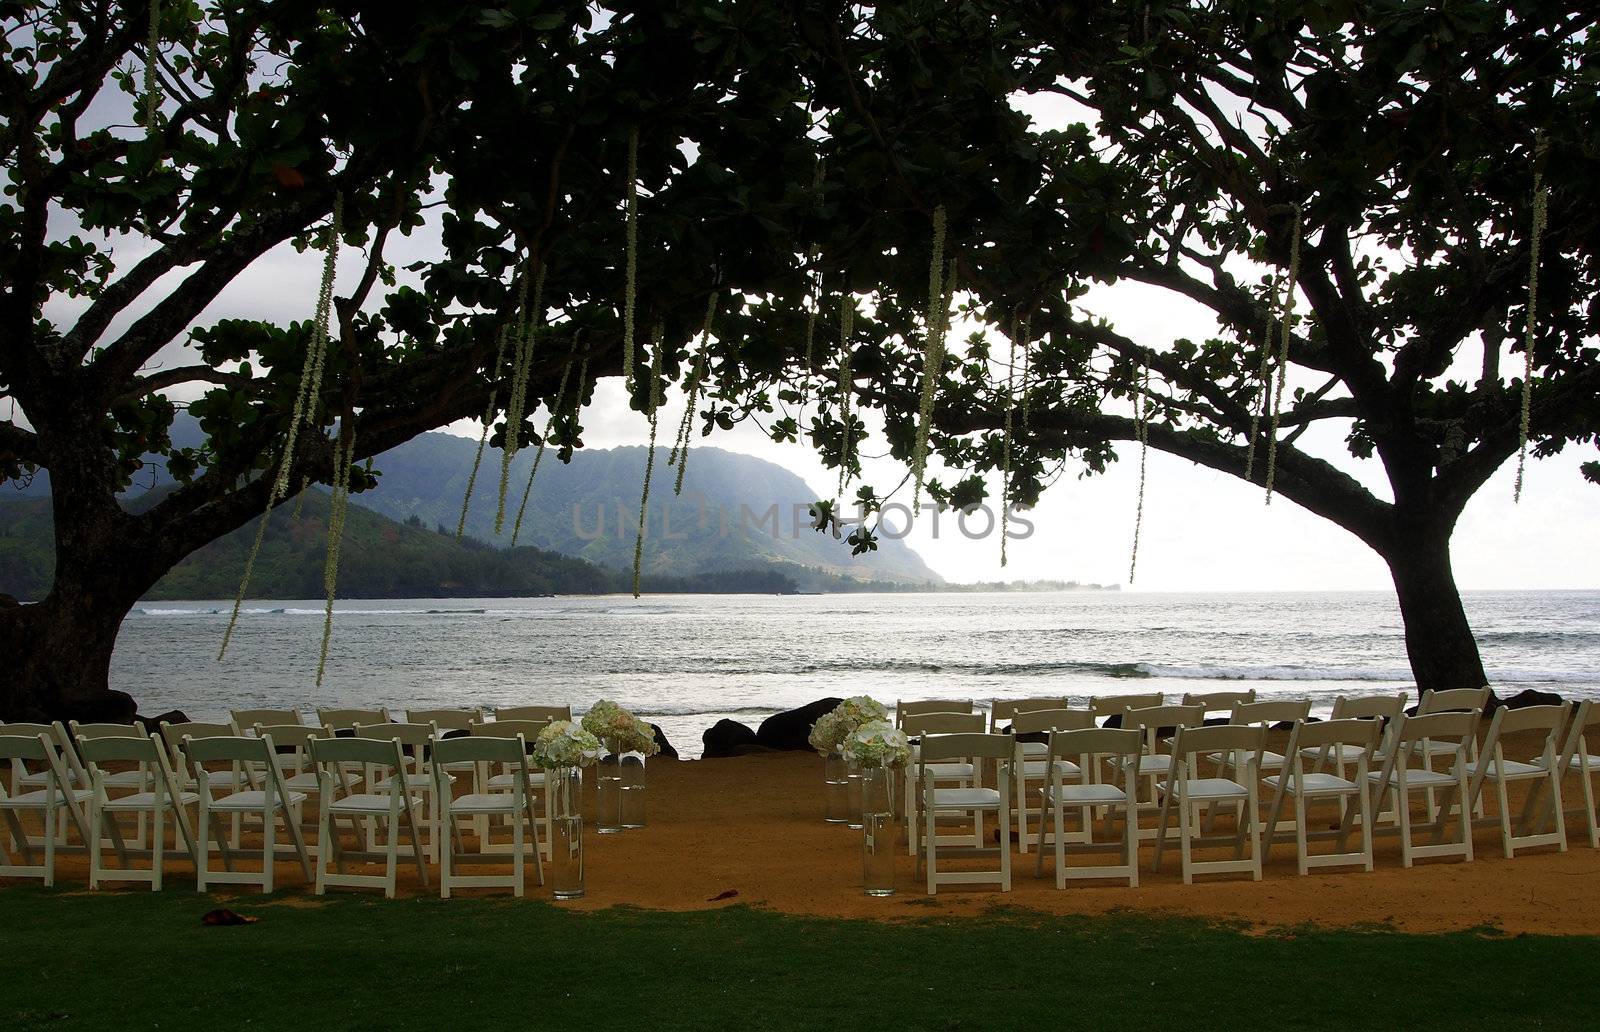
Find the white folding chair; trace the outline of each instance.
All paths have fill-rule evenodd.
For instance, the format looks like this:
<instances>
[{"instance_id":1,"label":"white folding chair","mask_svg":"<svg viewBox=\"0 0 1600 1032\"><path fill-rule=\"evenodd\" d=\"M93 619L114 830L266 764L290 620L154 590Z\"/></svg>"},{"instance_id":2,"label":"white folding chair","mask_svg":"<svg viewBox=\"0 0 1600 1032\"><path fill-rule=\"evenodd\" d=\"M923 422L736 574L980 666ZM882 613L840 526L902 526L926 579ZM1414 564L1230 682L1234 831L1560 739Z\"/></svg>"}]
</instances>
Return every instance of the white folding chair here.
<instances>
[{"instance_id":1,"label":"white folding chair","mask_svg":"<svg viewBox=\"0 0 1600 1032\"><path fill-rule=\"evenodd\" d=\"M1377 718L1351 718L1316 722L1299 721L1291 733L1288 749L1279 772L1262 778L1264 785L1273 793L1264 851L1268 858L1275 842L1288 838L1281 826L1283 811L1292 799L1294 810L1294 830L1299 874L1305 876L1310 868L1361 865L1367 872L1373 868L1372 835L1373 825L1368 774L1383 729ZM1308 824L1308 807L1320 801L1332 801L1342 808L1337 830L1310 831ZM1339 774L1318 770L1307 770L1307 765L1320 766L1320 759L1334 750L1341 757ZM1312 854L1309 841L1336 838L1338 843L1333 853ZM1348 850L1348 838L1357 823L1361 827L1362 849L1358 853ZM1354 778L1343 776L1347 765L1354 767Z\"/></svg>"},{"instance_id":2,"label":"white folding chair","mask_svg":"<svg viewBox=\"0 0 1600 1032\"><path fill-rule=\"evenodd\" d=\"M90 820L93 835L89 847L89 887L96 890L102 882L146 882L154 892L162 889L164 862L167 856L167 815L173 815L175 855L196 861L196 838L188 819L187 807L198 803L198 793L181 790L161 741L154 735L144 738L109 737L79 740L78 747L91 781ZM135 869L130 862L135 853L126 847L118 823L118 816L129 813L149 817L151 828L148 869ZM134 764L146 774L148 789L114 797L107 793L105 763ZM100 832L108 832L118 854L120 867L107 867Z\"/></svg>"},{"instance_id":3,"label":"white folding chair","mask_svg":"<svg viewBox=\"0 0 1600 1032\"><path fill-rule=\"evenodd\" d=\"M1172 763L1166 777L1156 783L1162 801L1152 869L1159 870L1173 811L1177 811L1183 882L1191 885L1196 874L1249 873L1258 882L1261 878L1261 824L1258 800L1258 770L1256 757L1263 751L1267 732L1263 727L1246 725L1179 726L1173 741ZM1195 804L1242 804L1233 836L1208 836L1192 822ZM1249 756L1240 772L1243 783L1228 778L1197 778L1199 756L1217 752L1240 752ZM1232 843L1235 857L1228 860L1197 861L1193 857L1194 848ZM1242 855L1248 842L1249 857Z\"/></svg>"},{"instance_id":4,"label":"white folding chair","mask_svg":"<svg viewBox=\"0 0 1600 1032\"><path fill-rule=\"evenodd\" d=\"M572 721L571 705L526 705L495 708L492 712L494 721L511 720L530 720L550 722L558 720Z\"/></svg>"},{"instance_id":5,"label":"white folding chair","mask_svg":"<svg viewBox=\"0 0 1600 1032\"><path fill-rule=\"evenodd\" d=\"M525 739L519 734L513 737L474 737L436 740L433 749L433 774L440 805L433 836L440 846L440 886L442 898L449 898L453 887L510 887L518 898L524 894L526 844L530 844L539 884L544 884L540 842ZM455 872L459 865L503 862L503 854L487 853L487 839L480 836L476 853L466 853L459 823L461 817L498 817L509 821L511 832L510 855L512 870L510 875L462 875ZM510 792L473 792L454 799L445 778L448 764L477 765L499 764L510 770Z\"/></svg>"},{"instance_id":6,"label":"white folding chair","mask_svg":"<svg viewBox=\"0 0 1600 1032\"><path fill-rule=\"evenodd\" d=\"M1417 716L1448 712L1476 712L1481 716L1487 705L1492 689L1486 687L1439 690L1430 689L1422 691L1417 710ZM1411 743L1414 757L1421 759L1423 771L1432 771L1434 758L1448 758L1455 750L1449 742L1434 743L1426 740ZM1476 761L1479 757L1479 747L1475 736L1468 744L1467 761ZM1431 789L1427 794L1430 811L1435 807L1435 796ZM1477 803L1475 816L1483 817L1482 800ZM1466 805L1467 799L1457 800L1457 805Z\"/></svg>"},{"instance_id":7,"label":"white folding chair","mask_svg":"<svg viewBox=\"0 0 1600 1032\"><path fill-rule=\"evenodd\" d=\"M950 787L970 787L976 783L979 773L971 759L958 757L948 762L934 763L925 767L919 763L921 737L931 734L975 733L984 731L985 722L982 714L969 711L930 712L909 713L901 729L913 740L911 761L904 775L904 806L909 855L918 855L921 790L921 776L932 777L932 784ZM946 837L946 843L954 843L958 840Z\"/></svg>"},{"instance_id":8,"label":"white folding chair","mask_svg":"<svg viewBox=\"0 0 1600 1032\"><path fill-rule=\"evenodd\" d=\"M1271 700L1259 702L1241 702L1232 708L1229 718L1229 724L1255 726L1269 732L1277 725L1287 723L1292 728L1310 715L1311 701L1307 700ZM1243 755L1236 753L1215 753L1206 758L1215 765L1219 777L1239 779L1242 775ZM1258 774L1264 775L1270 772L1279 772L1284 768L1285 756L1264 747L1257 757ZM1215 819L1215 808L1207 810L1207 825Z\"/></svg>"},{"instance_id":9,"label":"white folding chair","mask_svg":"<svg viewBox=\"0 0 1600 1032\"><path fill-rule=\"evenodd\" d=\"M10 792L0 782L0 812L4 817L11 844L4 833L0 837L0 876L40 878L46 887L54 885L55 859L58 846L58 822L65 815L77 825L85 843L89 842L89 831L85 826L81 808L90 796L90 790L73 788L67 781L67 774L48 735L0 734L0 761L9 761L14 784L21 778L31 760L31 771L42 775L42 787L23 792ZM36 841L27 834L21 822L21 814L38 813L42 819L43 833ZM35 850L42 853L41 863L33 863Z\"/></svg>"},{"instance_id":10,"label":"white folding chair","mask_svg":"<svg viewBox=\"0 0 1600 1032\"><path fill-rule=\"evenodd\" d=\"M435 725L392 722L373 726L357 724L354 729L354 737L378 740L391 740L399 743L412 793L423 799L423 810L418 827L425 831L427 856L429 863L437 862L441 844L432 836L441 799L435 790L436 780L432 775L431 750L433 741L440 737ZM382 794L391 791L393 774L375 779L369 769L367 778L371 793ZM456 778L447 772L442 784L453 787ZM375 848L369 835L368 849ZM374 822L368 821L369 830Z\"/></svg>"},{"instance_id":11,"label":"white folding chair","mask_svg":"<svg viewBox=\"0 0 1600 1032\"><path fill-rule=\"evenodd\" d=\"M1404 713L1408 696L1403 692L1390 694L1357 696L1337 696L1333 705L1330 720L1355 719L1377 719L1381 727L1378 745L1368 757L1369 763L1380 762L1388 753L1397 719ZM1362 749L1352 747L1348 752L1335 742L1325 747L1306 747L1313 750L1307 756L1314 761L1312 773L1321 773L1330 763L1335 764L1339 778L1349 779L1348 767L1360 756L1365 754Z\"/></svg>"},{"instance_id":12,"label":"white folding chair","mask_svg":"<svg viewBox=\"0 0 1600 1032\"><path fill-rule=\"evenodd\" d=\"M472 724L470 731L472 736L513 739L519 736L527 743L535 742L540 731L553 721L549 719L507 719ZM530 768L527 778L530 789L541 805L544 816L544 834L538 845L545 856L549 856L553 839L553 817L548 798L548 780L545 770ZM519 777L513 767L502 763L497 772L491 762L478 764L474 777L477 791L490 792L511 790ZM491 817L484 815L475 818L474 825L478 835L486 843L479 848L486 852L496 852L504 847L489 841L491 834Z\"/></svg>"},{"instance_id":13,"label":"white folding chair","mask_svg":"<svg viewBox=\"0 0 1600 1032\"><path fill-rule=\"evenodd\" d=\"M932 896L941 884L997 883L1002 891L1011 891L1011 853L1010 776L1016 746L1012 735L978 733L924 734L918 760L924 827L920 857L926 868L927 891ZM947 847L946 857L983 857L998 853L999 869L947 871L939 870L940 837L935 832L935 822L941 816L972 816L976 829L974 840L982 842L982 814L995 812L1000 840L994 850L985 846ZM944 761L996 760L997 787L937 788L930 767Z\"/></svg>"},{"instance_id":14,"label":"white folding chair","mask_svg":"<svg viewBox=\"0 0 1600 1032\"><path fill-rule=\"evenodd\" d=\"M174 724L162 720L159 726L160 734L168 750L170 769L174 772L178 788L198 792L198 783L192 773L193 766L183 752L182 744L185 737L199 738L238 737L245 730L231 723L201 722L182 722ZM232 792L258 787L258 780L252 771L242 764L234 763L210 768L212 790ZM230 846L236 850L240 847L244 814L235 811L229 815Z\"/></svg>"},{"instance_id":15,"label":"white folding chair","mask_svg":"<svg viewBox=\"0 0 1600 1032\"><path fill-rule=\"evenodd\" d=\"M1174 763L1174 754L1159 751L1164 738L1183 728L1200 725L1204 718L1204 707L1199 705L1159 705L1142 708L1126 708L1121 713L1120 726L1138 730L1144 741L1144 750L1135 763L1136 782L1143 785L1137 811L1142 815L1155 815L1163 808L1157 792L1158 783L1168 776ZM1139 832L1142 839L1156 838L1156 829L1145 828Z\"/></svg>"},{"instance_id":16,"label":"white folding chair","mask_svg":"<svg viewBox=\"0 0 1600 1032\"><path fill-rule=\"evenodd\" d=\"M407 764L396 739L326 738L311 741L312 757L322 781L320 789L319 854L316 866L316 894L323 895L328 887L382 888L389 899L396 895L400 831L403 823L410 840L411 850L423 885L428 886L428 871L416 813L425 800L414 793L406 774ZM362 822L379 817L386 821L387 839L384 849L352 849L345 846L334 823L339 817L350 821L357 843L363 842ZM386 874L378 876L347 873L348 860L384 861ZM367 771L368 792L351 792L344 773L347 764ZM379 784L387 785L387 790L377 790ZM335 869L329 870L330 859Z\"/></svg>"},{"instance_id":17,"label":"white folding chair","mask_svg":"<svg viewBox=\"0 0 1600 1032\"><path fill-rule=\"evenodd\" d=\"M236 737L183 738L182 748L196 782L199 798L199 823L196 846L197 889L204 892L210 884L258 884L263 893L272 893L275 882L275 863L279 856L277 841L277 819L281 814L288 833L291 856L298 859L308 880L312 875L311 865L300 829L300 808L306 796L285 789L275 758L274 744L270 738ZM261 871L234 871L234 851L211 826L214 813L258 818L262 826ZM240 769L262 771L261 788L235 789L240 780L231 775L213 785L213 772L206 764L239 765ZM224 861L224 872L213 871L210 866L210 842L215 841Z\"/></svg>"},{"instance_id":18,"label":"white folding chair","mask_svg":"<svg viewBox=\"0 0 1600 1032\"><path fill-rule=\"evenodd\" d=\"M1044 808L1053 815L1056 886L1064 890L1067 879L1125 878L1130 888L1138 885L1138 832L1136 803L1135 762L1143 750L1143 738L1136 729L1089 728L1051 731L1047 746L1046 784L1040 791ZM1068 854L1118 852L1123 863L1078 867L1066 864ZM1094 810L1104 810L1104 823L1108 836L1114 826L1117 809L1121 809L1122 833L1121 842L1093 840ZM1122 784L1094 783L1083 778L1083 772L1098 769L1102 763L1122 772ZM1042 813L1037 839L1036 876L1041 875L1046 846L1045 820ZM1081 831L1074 837L1066 831L1066 810L1077 810Z\"/></svg>"},{"instance_id":19,"label":"white folding chair","mask_svg":"<svg viewBox=\"0 0 1600 1032\"><path fill-rule=\"evenodd\" d=\"M1034 709L1015 712L1008 717L1008 730L1018 738L1013 768L1014 800L1020 853L1028 852L1030 800L1038 800L1041 823L1044 817L1042 788L1047 785L1051 764L1048 759L1048 733L1052 731L1067 731L1094 727L1094 717L1088 709L1075 710L1063 707L1050 709ZM1082 780L1084 774L1068 760L1062 759L1055 763L1056 769L1075 781ZM1045 736L1046 740L1022 740L1023 735Z\"/></svg>"},{"instance_id":20,"label":"white folding chair","mask_svg":"<svg viewBox=\"0 0 1600 1032\"><path fill-rule=\"evenodd\" d=\"M1476 820L1477 826L1496 825L1500 828L1505 859L1513 858L1517 849L1553 846L1563 853L1567 848L1558 753L1561 736L1570 711L1566 705L1557 704L1511 709L1502 707L1495 712L1478 759L1467 762L1471 801L1480 801L1486 781L1492 780L1496 788L1498 811L1497 817ZM1555 825L1549 832L1529 830L1525 815L1518 818L1516 834L1513 830L1507 784L1512 781L1535 782L1549 792L1549 816ZM1527 761L1505 757L1506 736L1538 733L1537 749ZM1539 794L1530 788L1530 797Z\"/></svg>"},{"instance_id":21,"label":"white folding chair","mask_svg":"<svg viewBox=\"0 0 1600 1032\"><path fill-rule=\"evenodd\" d=\"M19 796L54 782L63 787L70 787L81 792L82 807L75 802L80 796L66 795L69 819L55 821L57 852L74 852L86 848L86 844L68 845L68 829L83 830L87 824L88 777L80 762L68 732L61 720L50 723L18 722L0 722L0 735L30 737L45 736L56 763L17 759L11 764L9 793L13 796ZM30 843L42 845L42 840L29 836Z\"/></svg>"},{"instance_id":22,"label":"white folding chair","mask_svg":"<svg viewBox=\"0 0 1600 1032\"><path fill-rule=\"evenodd\" d=\"M1600 707L1590 700L1578 705L1568 725L1564 744L1555 764L1558 771L1557 782L1572 772L1577 775L1583 804L1582 809L1566 809L1563 817L1575 817L1581 814L1587 827L1591 848L1600 848L1600 827L1597 827L1595 778L1600 772L1600 757L1590 752L1587 741L1587 730L1600 724ZM1547 818L1534 819L1541 785L1536 781L1525 802L1522 822L1542 831L1547 825Z\"/></svg>"},{"instance_id":23,"label":"white folding chair","mask_svg":"<svg viewBox=\"0 0 1600 1032\"><path fill-rule=\"evenodd\" d=\"M1397 720L1392 745L1380 771L1369 773L1368 780L1377 793L1372 806L1380 811L1385 797L1393 792L1397 827L1377 827L1376 822L1368 834L1397 833L1401 836L1403 866L1410 868L1417 858L1459 856L1470 862L1474 856L1469 810L1461 809L1456 842L1443 842L1443 836L1451 811L1469 797L1468 752L1474 743L1479 717L1477 711L1454 711L1408 717L1403 715ZM1426 793L1428 820L1419 825L1411 820L1410 793L1420 790ZM1444 756L1436 747L1450 745L1451 769L1448 773L1433 768ZM1424 829L1434 831L1434 843L1416 846L1413 832ZM1424 756L1430 758L1422 768L1410 767L1411 759ZM1444 803L1437 806L1432 794L1443 790Z\"/></svg>"},{"instance_id":24,"label":"white folding chair","mask_svg":"<svg viewBox=\"0 0 1600 1032\"><path fill-rule=\"evenodd\" d=\"M84 723L68 721L70 740L74 743L108 737L133 738L146 738L148 734L144 727L136 724L106 723ZM106 773L105 778L105 789L121 793L137 793L149 791L148 772L136 766L132 768ZM136 815L136 833L133 848L142 850L146 847L147 821L148 814L141 812Z\"/></svg>"},{"instance_id":25,"label":"white folding chair","mask_svg":"<svg viewBox=\"0 0 1600 1032\"><path fill-rule=\"evenodd\" d=\"M305 795L307 803L321 791L321 780L311 760L311 741L334 737L331 729L295 723L287 725L255 725L251 730L257 738L271 738L274 744L274 757L285 791ZM308 853L314 860L319 854L320 841L307 835L308 830L316 827L316 811L309 812L303 803L297 810ZM361 773L346 773L346 784L360 784Z\"/></svg>"}]
</instances>

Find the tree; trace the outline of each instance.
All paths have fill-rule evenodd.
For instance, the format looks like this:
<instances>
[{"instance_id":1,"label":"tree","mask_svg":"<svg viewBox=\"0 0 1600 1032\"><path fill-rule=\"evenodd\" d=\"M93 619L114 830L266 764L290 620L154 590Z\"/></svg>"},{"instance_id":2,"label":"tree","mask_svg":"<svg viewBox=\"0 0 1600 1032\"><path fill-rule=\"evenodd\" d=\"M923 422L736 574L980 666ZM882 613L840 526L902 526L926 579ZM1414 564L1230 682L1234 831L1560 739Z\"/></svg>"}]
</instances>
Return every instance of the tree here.
<instances>
[{"instance_id":1,"label":"tree","mask_svg":"<svg viewBox=\"0 0 1600 1032\"><path fill-rule=\"evenodd\" d=\"M1078 125L1031 134L1040 176L984 212L949 205L950 234L974 318L1030 339L1028 418L1015 414L1009 497L1026 504L1069 457L1103 470L1113 443L1139 440L1142 397L1150 397L1149 446L1258 484L1350 531L1380 554L1392 570L1417 685L1442 689L1488 683L1451 569L1448 541L1464 505L1518 449L1536 189L1547 189L1548 215L1536 261L1538 302L1532 321L1531 452L1545 457L1600 433L1600 298L1596 294L1597 62L1594 12L1556 3L1422 5L1302 3L993 4L994 19L1014 34L1003 44L1035 98L1053 97L1077 113ZM962 507L985 497L982 475L1005 466L1005 403L992 339L979 333L943 368L933 442L946 463L971 475L939 495ZM1139 284L1203 309L1216 323L1172 342L1135 339L1092 313L1084 295L1095 284ZM913 336L880 361L871 391L899 456L915 450L915 387L921 374ZM1336 434L1352 457L1377 460L1390 489L1385 499L1316 451ZM1287 392L1280 389L1284 293L1292 269L1295 311L1287 320ZM880 312L880 317L909 328L914 311Z\"/></svg>"},{"instance_id":2,"label":"tree","mask_svg":"<svg viewBox=\"0 0 1600 1032\"><path fill-rule=\"evenodd\" d=\"M55 582L42 601L0 611L0 715L127 718L133 701L107 690L109 662L122 616L180 558L265 511L287 450L292 495L313 482L371 487L379 473L356 464L420 432L469 416L495 424L493 442L536 443L531 415L541 404L564 411L551 433L561 454L582 445L577 409L597 378L624 370L625 180L636 139L639 207L635 408L648 407L650 353L659 350L662 381L705 380L708 397L762 409L761 378L802 361L801 333L827 241L848 240L856 282L885 279L871 260L904 274L916 261L895 248L923 238L927 215L903 169L887 168L872 114L918 86L913 30L939 4L891 4L878 13L892 46L851 8L828 4L690 2L598 5L532 0L454 6L408 2L161 4L151 40L148 0L6 3L0 87L0 160L8 187L0 209L0 397L14 404L0 427L0 482L49 471L56 545ZM229 317L223 291L250 267L287 247L327 247L333 239L365 251L358 274L335 285L323 382L308 398L309 428L287 449L307 356L321 330L314 320L283 325ZM992 173L971 156L1021 127L1004 112L1003 66L955 74L969 110L950 109L895 142L943 157L970 133L965 185L981 193ZM117 499L150 453L165 464L179 486L136 513ZM167 431L176 404L188 403L208 438L201 449L174 449ZM948 59L965 41L950 23L922 39ZM438 232L400 264L397 240ZM498 410L526 379L522 411L497 419ZM718 310L716 334L696 345L709 305ZM830 353L825 331L813 357L820 368ZM519 377L519 339L534 339ZM783 333L757 336L776 317Z\"/></svg>"}]
</instances>

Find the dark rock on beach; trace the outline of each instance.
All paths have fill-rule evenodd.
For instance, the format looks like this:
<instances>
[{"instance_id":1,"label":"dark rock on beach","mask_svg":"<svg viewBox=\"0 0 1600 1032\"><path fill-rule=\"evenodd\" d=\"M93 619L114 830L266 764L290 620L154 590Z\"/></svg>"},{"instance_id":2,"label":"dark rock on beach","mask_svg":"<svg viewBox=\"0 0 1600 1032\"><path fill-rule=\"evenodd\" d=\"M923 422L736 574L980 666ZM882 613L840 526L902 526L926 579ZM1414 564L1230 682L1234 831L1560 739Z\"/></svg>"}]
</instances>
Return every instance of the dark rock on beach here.
<instances>
[{"instance_id":1,"label":"dark rock on beach","mask_svg":"<svg viewBox=\"0 0 1600 1032\"><path fill-rule=\"evenodd\" d=\"M1555 693L1541 691L1534 689L1524 689L1508 699L1504 700L1503 705L1509 709L1519 709L1533 706L1552 705L1562 705L1565 701L1561 696Z\"/></svg>"},{"instance_id":2,"label":"dark rock on beach","mask_svg":"<svg viewBox=\"0 0 1600 1032\"><path fill-rule=\"evenodd\" d=\"M799 708L774 714L763 721L756 733L757 743L775 750L804 751L812 749L808 739L813 726L817 720L838 706L843 700L839 698L825 698Z\"/></svg>"},{"instance_id":3,"label":"dark rock on beach","mask_svg":"<svg viewBox=\"0 0 1600 1032\"><path fill-rule=\"evenodd\" d=\"M135 721L143 727L149 734L160 734L160 724L165 723L174 725L191 722L189 717L181 710L171 710L149 718L141 715L135 717Z\"/></svg>"},{"instance_id":4,"label":"dark rock on beach","mask_svg":"<svg viewBox=\"0 0 1600 1032\"><path fill-rule=\"evenodd\" d=\"M739 747L756 744L756 731L743 723L724 718L702 733L702 739L704 747L703 758L722 758L736 755Z\"/></svg>"},{"instance_id":5,"label":"dark rock on beach","mask_svg":"<svg viewBox=\"0 0 1600 1032\"><path fill-rule=\"evenodd\" d=\"M677 751L668 740L662 728L658 725L650 723L653 733L655 742L658 748L658 755L665 758L678 759L679 755Z\"/></svg>"}]
</instances>

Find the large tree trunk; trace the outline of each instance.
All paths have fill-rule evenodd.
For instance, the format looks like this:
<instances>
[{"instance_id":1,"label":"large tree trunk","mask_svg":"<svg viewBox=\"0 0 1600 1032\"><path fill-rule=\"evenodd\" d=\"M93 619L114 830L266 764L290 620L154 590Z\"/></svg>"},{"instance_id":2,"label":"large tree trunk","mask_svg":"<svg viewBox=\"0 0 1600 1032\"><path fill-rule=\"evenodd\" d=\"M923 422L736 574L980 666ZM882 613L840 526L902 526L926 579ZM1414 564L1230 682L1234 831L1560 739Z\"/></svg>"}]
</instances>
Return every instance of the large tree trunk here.
<instances>
[{"instance_id":1,"label":"large tree trunk","mask_svg":"<svg viewBox=\"0 0 1600 1032\"><path fill-rule=\"evenodd\" d=\"M1448 529L1426 529L1407 534L1404 541L1384 554L1393 576L1405 629L1405 642L1418 689L1480 688L1488 683L1476 640L1467 619L1451 567Z\"/></svg>"},{"instance_id":2,"label":"large tree trunk","mask_svg":"<svg viewBox=\"0 0 1600 1032\"><path fill-rule=\"evenodd\" d=\"M0 680L0 720L46 721L75 719L86 722L131 722L136 708L131 696L109 689L110 661L121 622L132 604L111 596L63 592L59 588L41 602L0 610L0 656L4 656L7 672Z\"/></svg>"}]
</instances>

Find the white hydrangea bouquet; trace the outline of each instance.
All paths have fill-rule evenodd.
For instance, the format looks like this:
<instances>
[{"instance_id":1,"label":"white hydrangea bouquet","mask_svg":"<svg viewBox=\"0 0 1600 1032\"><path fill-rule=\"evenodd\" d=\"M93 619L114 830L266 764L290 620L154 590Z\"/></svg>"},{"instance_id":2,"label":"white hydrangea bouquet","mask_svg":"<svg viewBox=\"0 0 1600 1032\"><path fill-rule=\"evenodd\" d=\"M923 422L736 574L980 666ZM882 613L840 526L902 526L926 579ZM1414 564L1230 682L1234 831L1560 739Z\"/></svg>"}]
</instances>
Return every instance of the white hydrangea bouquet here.
<instances>
[{"instance_id":1,"label":"white hydrangea bouquet","mask_svg":"<svg viewBox=\"0 0 1600 1032\"><path fill-rule=\"evenodd\" d=\"M582 728L601 741L615 742L623 752L639 752L646 756L654 755L660 751L653 728L620 705L610 700L600 700L592 706L582 719Z\"/></svg>"},{"instance_id":2,"label":"white hydrangea bouquet","mask_svg":"<svg viewBox=\"0 0 1600 1032\"><path fill-rule=\"evenodd\" d=\"M553 721L540 731L536 738L532 754L535 762L539 767L549 770L593 765L601 744L594 735L571 721Z\"/></svg>"},{"instance_id":3,"label":"white hydrangea bouquet","mask_svg":"<svg viewBox=\"0 0 1600 1032\"><path fill-rule=\"evenodd\" d=\"M841 747L847 738L859 728L868 723L887 721L888 713L884 706L867 696L856 696L844 700L834 709L816 721L808 740L820 755L826 756Z\"/></svg>"},{"instance_id":4,"label":"white hydrangea bouquet","mask_svg":"<svg viewBox=\"0 0 1600 1032\"><path fill-rule=\"evenodd\" d=\"M874 720L861 725L843 741L842 750L846 756L864 768L889 767L904 767L911 759L911 745L905 733L885 720Z\"/></svg>"}]
</instances>

